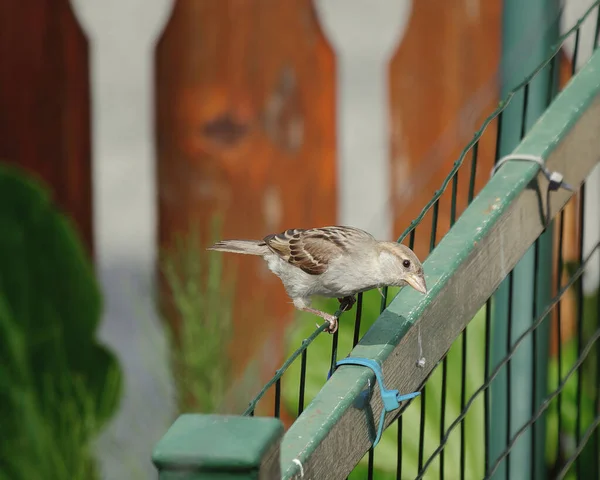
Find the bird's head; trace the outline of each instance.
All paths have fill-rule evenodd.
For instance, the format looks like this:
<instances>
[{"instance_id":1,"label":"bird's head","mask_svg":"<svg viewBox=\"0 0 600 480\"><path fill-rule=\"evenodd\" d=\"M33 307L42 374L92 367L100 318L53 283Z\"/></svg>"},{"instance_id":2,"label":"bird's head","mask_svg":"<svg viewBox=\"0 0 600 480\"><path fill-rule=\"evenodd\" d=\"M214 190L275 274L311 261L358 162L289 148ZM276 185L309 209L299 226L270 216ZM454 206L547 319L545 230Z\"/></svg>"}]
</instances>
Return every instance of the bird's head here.
<instances>
[{"instance_id":1,"label":"bird's head","mask_svg":"<svg viewBox=\"0 0 600 480\"><path fill-rule=\"evenodd\" d=\"M379 260L381 272L381 276L387 286L401 286L409 285L420 293L427 294L427 289L422 265L418 258L412 250L406 246L395 242L382 242L379 254Z\"/></svg>"}]
</instances>

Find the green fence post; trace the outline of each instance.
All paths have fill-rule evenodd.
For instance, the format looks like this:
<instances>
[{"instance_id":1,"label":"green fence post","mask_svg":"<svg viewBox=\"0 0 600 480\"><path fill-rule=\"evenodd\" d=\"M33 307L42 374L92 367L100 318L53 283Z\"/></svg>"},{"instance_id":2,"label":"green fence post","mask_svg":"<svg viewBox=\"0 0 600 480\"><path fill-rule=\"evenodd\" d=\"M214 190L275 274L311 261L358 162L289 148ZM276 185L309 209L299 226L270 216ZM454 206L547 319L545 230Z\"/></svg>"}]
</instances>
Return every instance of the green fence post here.
<instances>
[{"instance_id":1,"label":"green fence post","mask_svg":"<svg viewBox=\"0 0 600 480\"><path fill-rule=\"evenodd\" d=\"M192 414L184 414L179 417L155 447L152 457L153 461L159 472L159 480L208 480L212 479L225 480L272 479L281 477L279 456L281 439L283 435L283 426L280 420L275 418Z\"/></svg>"},{"instance_id":2,"label":"green fence post","mask_svg":"<svg viewBox=\"0 0 600 480\"><path fill-rule=\"evenodd\" d=\"M504 367L491 386L491 395L489 443L490 449L489 456L490 466L494 464L518 429L528 421L547 393L547 368L551 322L547 321L535 333L535 359L532 336L521 345L510 362L510 379L507 383L508 369ZM505 357L509 348L507 323L511 324L510 343L531 326L534 316L541 311L551 298L552 278L552 224L538 241L538 262L537 291L534 291L536 257L535 246L531 247L514 269L511 297L509 279L504 280L492 300L492 342L491 363L493 368ZM548 56L550 47L558 38L559 0L504 0L503 12L502 97ZM550 75L558 70L548 66L530 83L526 118L522 120L524 91L518 93L503 114L499 150L500 156L511 153L520 142L523 120L527 128L535 122L547 105L551 90ZM543 416L513 446L508 460L501 463L493 478L546 478L545 457L545 420ZM509 320L509 302L512 297L512 307ZM535 304L537 312L532 311Z\"/></svg>"}]
</instances>

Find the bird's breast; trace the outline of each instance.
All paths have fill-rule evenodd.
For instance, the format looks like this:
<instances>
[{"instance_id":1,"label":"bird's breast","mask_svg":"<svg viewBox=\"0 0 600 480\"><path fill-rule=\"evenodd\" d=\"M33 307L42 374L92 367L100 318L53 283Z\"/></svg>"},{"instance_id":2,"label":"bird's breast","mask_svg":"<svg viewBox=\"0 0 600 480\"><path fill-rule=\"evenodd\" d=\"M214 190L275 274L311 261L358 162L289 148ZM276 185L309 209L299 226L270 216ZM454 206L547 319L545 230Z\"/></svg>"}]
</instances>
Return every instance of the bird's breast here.
<instances>
[{"instance_id":1,"label":"bird's breast","mask_svg":"<svg viewBox=\"0 0 600 480\"><path fill-rule=\"evenodd\" d=\"M276 255L266 255L264 258L267 263L268 268L276 275L280 278L288 294L292 298L305 298L314 295L319 295L319 293L312 293L316 290L319 290L319 286L320 282L317 276L308 274L299 268L292 265Z\"/></svg>"},{"instance_id":2,"label":"bird's breast","mask_svg":"<svg viewBox=\"0 0 600 480\"><path fill-rule=\"evenodd\" d=\"M264 258L270 270L280 278L288 294L292 298L318 296L338 298L351 295L378 287L381 282L377 279L373 269L364 262L357 262L352 259L331 262L326 272L318 275L311 275L285 261L276 255L266 255Z\"/></svg>"}]
</instances>

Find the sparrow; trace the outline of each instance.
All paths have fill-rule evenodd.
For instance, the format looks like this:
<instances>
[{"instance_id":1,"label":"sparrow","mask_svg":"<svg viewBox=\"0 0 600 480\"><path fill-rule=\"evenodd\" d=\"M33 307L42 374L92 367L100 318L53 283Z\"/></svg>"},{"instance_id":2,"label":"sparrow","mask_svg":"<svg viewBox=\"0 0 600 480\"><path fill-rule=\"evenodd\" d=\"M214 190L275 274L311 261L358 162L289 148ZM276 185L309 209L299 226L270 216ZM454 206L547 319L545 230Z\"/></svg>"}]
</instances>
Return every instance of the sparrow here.
<instances>
[{"instance_id":1,"label":"sparrow","mask_svg":"<svg viewBox=\"0 0 600 480\"><path fill-rule=\"evenodd\" d=\"M329 226L309 229L289 229L281 233L268 235L261 240L221 240L207 249L210 250L260 256L265 260L270 271L279 277L296 309L318 315L330 324L325 331L334 334L338 327L338 317L311 307L311 297L316 296L337 298L342 311L347 311L354 305L356 293L386 286L402 287L408 285L424 295L427 291L422 264L412 250L406 246L395 242L379 241L366 231L350 226Z\"/></svg>"}]
</instances>

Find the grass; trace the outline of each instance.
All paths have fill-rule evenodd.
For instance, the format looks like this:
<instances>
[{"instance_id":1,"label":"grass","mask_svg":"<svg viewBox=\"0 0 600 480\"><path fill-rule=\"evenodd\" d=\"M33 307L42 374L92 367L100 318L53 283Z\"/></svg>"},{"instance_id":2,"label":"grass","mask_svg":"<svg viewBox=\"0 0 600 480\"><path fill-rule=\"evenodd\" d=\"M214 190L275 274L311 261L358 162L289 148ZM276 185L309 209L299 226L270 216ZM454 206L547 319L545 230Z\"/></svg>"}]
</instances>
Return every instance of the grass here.
<instances>
[{"instance_id":1,"label":"grass","mask_svg":"<svg viewBox=\"0 0 600 480\"><path fill-rule=\"evenodd\" d=\"M206 413L218 411L229 383L231 367L227 347L231 339L232 323L232 306L235 292L232 287L232 282L223 281L223 264L221 255L208 255L200 243L198 233L192 229L187 235L181 236L175 240L173 248L163 253L162 270L170 295L171 312L175 316L166 320L178 322L179 329L176 334L172 328L165 328L171 345L172 366L176 389L178 413L197 411ZM216 219L213 223L214 238L219 227Z\"/></svg>"}]
</instances>

